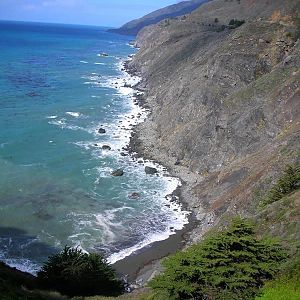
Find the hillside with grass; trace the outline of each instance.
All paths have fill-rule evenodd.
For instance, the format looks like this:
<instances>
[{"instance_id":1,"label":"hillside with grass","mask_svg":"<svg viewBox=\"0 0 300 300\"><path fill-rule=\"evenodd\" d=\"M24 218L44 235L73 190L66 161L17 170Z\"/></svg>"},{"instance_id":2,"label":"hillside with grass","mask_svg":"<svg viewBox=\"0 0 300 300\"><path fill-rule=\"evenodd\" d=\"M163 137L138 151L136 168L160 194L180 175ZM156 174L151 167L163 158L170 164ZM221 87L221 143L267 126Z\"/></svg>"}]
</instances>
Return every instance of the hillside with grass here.
<instances>
[{"instance_id":1,"label":"hillside with grass","mask_svg":"<svg viewBox=\"0 0 300 300\"><path fill-rule=\"evenodd\" d=\"M183 1L152 12L138 19L130 21L119 28L115 29L110 29L109 32L112 32L125 35L129 35L136 36L138 32L147 26L151 25L156 24L163 20L173 18L187 14L198 8L201 5L210 0L192 0L190 1Z\"/></svg>"}]
</instances>

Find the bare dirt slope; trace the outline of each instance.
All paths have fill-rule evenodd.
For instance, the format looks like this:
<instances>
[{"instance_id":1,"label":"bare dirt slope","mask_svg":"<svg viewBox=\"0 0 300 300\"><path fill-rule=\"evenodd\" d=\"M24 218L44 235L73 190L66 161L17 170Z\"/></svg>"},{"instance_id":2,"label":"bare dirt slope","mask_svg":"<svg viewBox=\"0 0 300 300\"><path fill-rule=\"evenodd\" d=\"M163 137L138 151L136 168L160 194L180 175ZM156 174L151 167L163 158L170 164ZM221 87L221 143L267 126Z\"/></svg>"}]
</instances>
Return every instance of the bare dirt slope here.
<instances>
[{"instance_id":1,"label":"bare dirt slope","mask_svg":"<svg viewBox=\"0 0 300 300\"><path fill-rule=\"evenodd\" d=\"M300 83L299 0L286 1L282 0L216 0L205 4L188 16L167 23L163 21L157 25L147 27L138 34L137 45L141 49L130 64L131 69L141 73L144 79L138 87L146 92L146 101L152 112L150 118L143 124L139 126L133 143L144 155L162 162L176 175L180 176L185 183L182 194L189 207L194 210L199 221L198 228L192 233L192 241L198 240L208 228L230 214L257 215L257 201L254 193L259 189L264 190L272 184L286 165L299 159L300 123ZM246 20L245 24L235 29L229 29L227 25L231 19Z\"/></svg>"}]
</instances>

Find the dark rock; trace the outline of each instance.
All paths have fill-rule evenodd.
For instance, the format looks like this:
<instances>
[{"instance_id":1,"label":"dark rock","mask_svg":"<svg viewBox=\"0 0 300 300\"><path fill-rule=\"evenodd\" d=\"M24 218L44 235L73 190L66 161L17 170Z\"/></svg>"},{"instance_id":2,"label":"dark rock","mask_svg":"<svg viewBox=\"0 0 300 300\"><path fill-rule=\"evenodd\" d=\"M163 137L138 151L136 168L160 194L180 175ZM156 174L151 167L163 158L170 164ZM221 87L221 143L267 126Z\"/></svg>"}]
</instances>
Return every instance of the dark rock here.
<instances>
[{"instance_id":1,"label":"dark rock","mask_svg":"<svg viewBox=\"0 0 300 300\"><path fill-rule=\"evenodd\" d=\"M158 173L157 169L152 167L146 166L145 169L145 173L148 174L152 175Z\"/></svg>"},{"instance_id":2,"label":"dark rock","mask_svg":"<svg viewBox=\"0 0 300 300\"><path fill-rule=\"evenodd\" d=\"M118 169L114 171L110 174L113 176L120 177L118 176L123 176L124 174L124 173L123 169Z\"/></svg>"},{"instance_id":3,"label":"dark rock","mask_svg":"<svg viewBox=\"0 0 300 300\"><path fill-rule=\"evenodd\" d=\"M108 145L103 145L102 148L104 150L111 150L111 147Z\"/></svg>"},{"instance_id":4,"label":"dark rock","mask_svg":"<svg viewBox=\"0 0 300 300\"><path fill-rule=\"evenodd\" d=\"M120 155L124 157L128 155L129 154L127 154L123 152L121 152Z\"/></svg>"},{"instance_id":5,"label":"dark rock","mask_svg":"<svg viewBox=\"0 0 300 300\"><path fill-rule=\"evenodd\" d=\"M135 200L139 199L140 197L140 193L136 192L134 192L128 196L130 197L128 198Z\"/></svg>"},{"instance_id":6,"label":"dark rock","mask_svg":"<svg viewBox=\"0 0 300 300\"><path fill-rule=\"evenodd\" d=\"M107 132L106 131L104 128L100 128L98 131L99 134L103 134Z\"/></svg>"},{"instance_id":7,"label":"dark rock","mask_svg":"<svg viewBox=\"0 0 300 300\"><path fill-rule=\"evenodd\" d=\"M176 165L180 165L180 160L175 160L177 161L173 164Z\"/></svg>"}]
</instances>

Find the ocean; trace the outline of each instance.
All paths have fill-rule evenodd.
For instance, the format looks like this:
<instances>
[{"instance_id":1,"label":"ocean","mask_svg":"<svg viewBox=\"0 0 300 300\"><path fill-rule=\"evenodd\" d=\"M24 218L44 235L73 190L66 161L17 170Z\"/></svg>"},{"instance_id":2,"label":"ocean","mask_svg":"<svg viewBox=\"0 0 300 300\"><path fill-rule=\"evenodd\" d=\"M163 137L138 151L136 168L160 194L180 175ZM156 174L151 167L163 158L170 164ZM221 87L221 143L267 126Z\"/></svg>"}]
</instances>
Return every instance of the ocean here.
<instances>
[{"instance_id":1,"label":"ocean","mask_svg":"<svg viewBox=\"0 0 300 300\"><path fill-rule=\"evenodd\" d=\"M180 184L179 180L169 176L163 167L141 158L135 158L127 153L126 147L129 143L132 127L147 117L147 112L134 103L136 91L130 87L139 81L139 77L132 77L124 71L123 64L137 51L129 44L132 38L106 32L106 28L100 27L0 21L0 236L0 260L21 270L36 273L48 256L61 250L65 245L79 247L85 251L103 253L109 262L113 263L156 241L165 239L186 224L188 215L170 195ZM160 171L155 175L145 174L144 166L154 166ZM122 168L125 175L118 177L112 176L110 172ZM101 127L106 133L97 132Z\"/></svg>"}]
</instances>

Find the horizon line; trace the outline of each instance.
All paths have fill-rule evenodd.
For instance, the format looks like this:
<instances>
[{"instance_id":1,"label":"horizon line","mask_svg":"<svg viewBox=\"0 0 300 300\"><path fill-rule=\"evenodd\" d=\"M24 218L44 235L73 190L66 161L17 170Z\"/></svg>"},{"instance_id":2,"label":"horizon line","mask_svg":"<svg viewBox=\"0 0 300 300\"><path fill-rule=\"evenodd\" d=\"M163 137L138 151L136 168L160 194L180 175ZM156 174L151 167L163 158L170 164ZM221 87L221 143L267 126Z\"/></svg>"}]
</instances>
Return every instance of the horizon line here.
<instances>
[{"instance_id":1,"label":"horizon line","mask_svg":"<svg viewBox=\"0 0 300 300\"><path fill-rule=\"evenodd\" d=\"M11 22L28 23L42 24L57 25L65 25L78 26L95 27L99 27L113 29L117 28L119 27L108 26L103 25L85 24L64 23L50 22L36 21L18 20L4 19L0 19L0 22Z\"/></svg>"}]
</instances>

